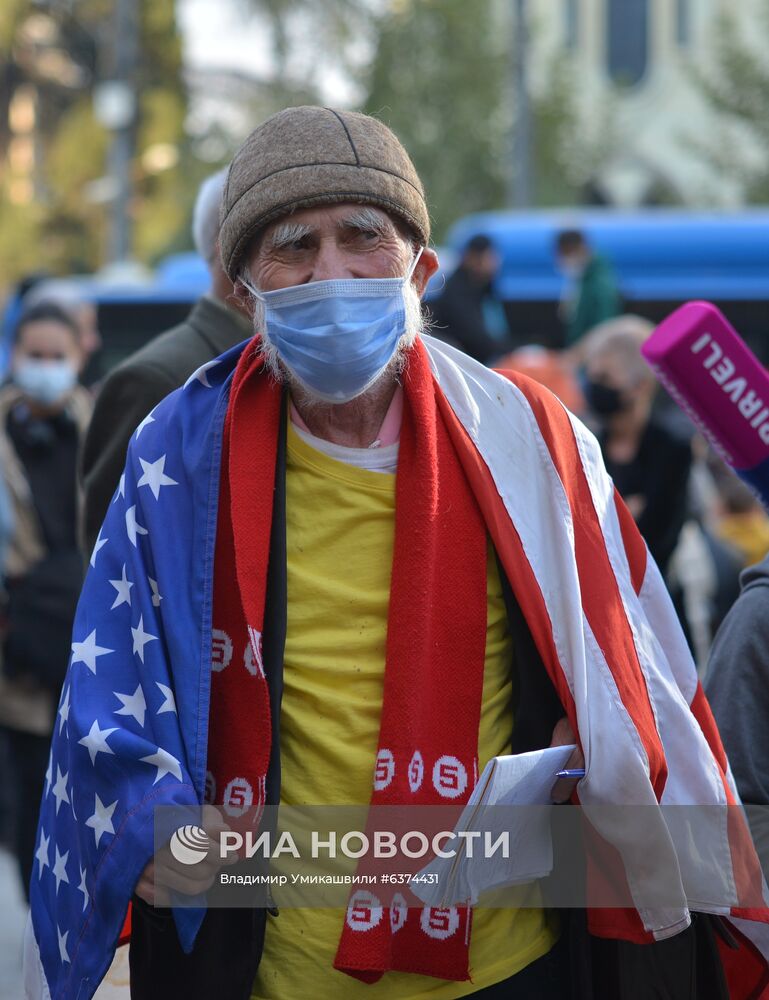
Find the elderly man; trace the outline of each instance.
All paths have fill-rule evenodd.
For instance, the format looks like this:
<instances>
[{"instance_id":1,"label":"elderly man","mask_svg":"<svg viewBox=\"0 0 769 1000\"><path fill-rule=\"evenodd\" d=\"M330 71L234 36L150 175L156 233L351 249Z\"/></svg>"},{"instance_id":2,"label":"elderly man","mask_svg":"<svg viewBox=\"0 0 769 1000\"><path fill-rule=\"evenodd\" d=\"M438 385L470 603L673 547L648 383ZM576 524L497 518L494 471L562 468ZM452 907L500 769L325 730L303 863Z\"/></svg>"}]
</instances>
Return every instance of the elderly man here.
<instances>
[{"instance_id":1,"label":"elderly man","mask_svg":"<svg viewBox=\"0 0 769 1000\"><path fill-rule=\"evenodd\" d=\"M134 997L239 998L464 996L561 997L570 989L557 922L544 912L535 888L522 889L515 908L472 912L466 907L383 906L375 891L352 895L347 911L160 909L170 890L194 895L211 885L222 862L210 854L187 869L164 848L153 858L152 820L158 806L217 803L229 824L270 804L463 805L489 757L571 741L575 732L586 757L581 803L648 805L646 822L597 827L617 850L636 893L653 858L673 879L674 906L590 912L589 929L604 939L601 996L723 996L715 973L697 987L691 977L702 920L691 926L684 873L690 860L677 854L656 804L725 803L732 791L725 760L659 576L603 469L596 443L555 398L525 379L509 379L420 334L419 298L436 266L422 185L404 149L386 126L366 115L307 107L285 110L256 129L233 159L223 197L220 243L224 269L254 311L255 340L205 365L142 422L131 442L126 470L107 515L81 600L41 815L26 962L29 995L90 998L110 960L132 892L131 987ZM701 831L719 871L734 864L720 825L715 835ZM754 951L743 966L758 984L763 966ZM587 933L574 964L587 970ZM663 975L657 948L672 959ZM593 995L584 976L577 995Z\"/></svg>"},{"instance_id":2,"label":"elderly man","mask_svg":"<svg viewBox=\"0 0 769 1000\"><path fill-rule=\"evenodd\" d=\"M83 540L87 552L91 553L123 469L129 440L140 421L168 394L183 383L198 367L249 337L250 324L233 295L233 286L222 269L217 248L219 209L227 172L222 170L207 178L200 187L194 208L192 231L195 247L206 263L211 276L211 289L198 300L184 322L160 335L124 361L108 376L101 387L83 450L81 468L84 491Z\"/></svg>"}]
</instances>

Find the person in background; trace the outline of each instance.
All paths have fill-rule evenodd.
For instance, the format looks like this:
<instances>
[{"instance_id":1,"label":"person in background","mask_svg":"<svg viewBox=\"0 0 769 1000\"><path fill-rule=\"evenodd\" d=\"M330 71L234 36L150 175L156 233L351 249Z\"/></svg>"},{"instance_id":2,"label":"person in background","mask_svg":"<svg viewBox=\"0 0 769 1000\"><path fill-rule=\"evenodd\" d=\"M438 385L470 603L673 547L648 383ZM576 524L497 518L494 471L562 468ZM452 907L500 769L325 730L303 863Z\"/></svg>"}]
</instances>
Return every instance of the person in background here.
<instances>
[{"instance_id":1,"label":"person in background","mask_svg":"<svg viewBox=\"0 0 769 1000\"><path fill-rule=\"evenodd\" d=\"M510 332L502 305L493 295L493 283L500 266L499 257L489 237L485 235L476 235L467 243L458 266L448 279L441 294L429 307L434 320L433 333L438 338L452 344L486 365L511 350Z\"/></svg>"},{"instance_id":2,"label":"person in background","mask_svg":"<svg viewBox=\"0 0 769 1000\"><path fill-rule=\"evenodd\" d=\"M50 275L44 271L35 271L24 275L9 292L4 304L0 321L0 379L4 378L9 371L15 333L20 318L25 309L24 301L26 296L37 284L50 280Z\"/></svg>"},{"instance_id":3,"label":"person in background","mask_svg":"<svg viewBox=\"0 0 769 1000\"><path fill-rule=\"evenodd\" d=\"M223 266L254 314L255 340L227 353L163 403L130 444L125 479L110 509L80 601L67 689L78 709L53 741L54 762L67 770L77 818L47 795L41 805L40 852L65 849L87 899L58 883L63 864L52 858L34 879L25 964L29 998L91 996L109 961L132 890L131 993L136 998L283 1000L310 992L316 997L562 999L593 958L586 928L574 942L533 897L527 906L423 908L356 890L339 908L166 910L167 888L197 896L219 876L215 852L190 872L165 847L154 855L152 819L160 805L197 804L204 796L238 818L267 804L466 805L480 764L495 755L579 741L587 756L582 805L656 804L664 788L669 803L723 803L727 778L716 765L721 753L662 583L605 471L596 442L545 389L525 377L506 377L422 334L420 299L438 266L422 184L406 151L381 121L353 112L301 106L278 113L256 129L236 153L225 190L220 238ZM707 919L691 921L682 882L679 903L642 917L662 941L640 934L642 914L617 910L586 915L600 942L601 983L577 996L723 1000L718 959ZM629 885L663 863L671 832L661 818L615 828ZM732 872L731 849L718 825L709 873ZM656 647L635 637L660 634Z\"/></svg>"},{"instance_id":4,"label":"person in background","mask_svg":"<svg viewBox=\"0 0 769 1000\"><path fill-rule=\"evenodd\" d=\"M562 305L565 328L565 347L571 347L595 326L619 314L621 310L621 300L614 271L609 261L592 249L581 232L574 230L564 230L556 237L556 255L558 267L571 282L570 295Z\"/></svg>"},{"instance_id":5,"label":"person in background","mask_svg":"<svg viewBox=\"0 0 769 1000\"><path fill-rule=\"evenodd\" d=\"M716 530L718 537L738 552L745 567L760 562L769 553L769 519L760 502L747 486L723 463L719 463L714 470L718 493L717 517Z\"/></svg>"},{"instance_id":6,"label":"person in background","mask_svg":"<svg viewBox=\"0 0 769 1000\"><path fill-rule=\"evenodd\" d=\"M769 724L769 556L759 563L744 570L740 577L741 593L724 620L714 640L705 680L705 690L713 711L739 792L747 810L748 819L765 876L769 879Z\"/></svg>"},{"instance_id":7,"label":"person in background","mask_svg":"<svg viewBox=\"0 0 769 1000\"><path fill-rule=\"evenodd\" d=\"M26 293L22 304L24 311L32 308L41 303L54 303L70 315L76 324L84 357L83 371L80 379L88 385L93 385L102 374L99 369L99 353L103 343L98 324L98 315L96 305L90 296L82 278L54 278L38 282Z\"/></svg>"},{"instance_id":8,"label":"person in background","mask_svg":"<svg viewBox=\"0 0 769 1000\"><path fill-rule=\"evenodd\" d=\"M7 600L0 693L0 724L5 729L9 751L15 850L26 892L32 870L37 812L44 781L65 803L69 798L62 774L45 773L50 739L55 721L55 708L69 659L72 623L82 580L82 564L77 541L77 452L91 412L91 397L77 382L85 358L78 329L71 316L55 304L41 303L21 316L15 335L10 382L0 390L0 471L13 508L15 529L6 553L4 568ZM66 700L59 714L65 722L69 708Z\"/></svg>"},{"instance_id":9,"label":"person in background","mask_svg":"<svg viewBox=\"0 0 769 1000\"><path fill-rule=\"evenodd\" d=\"M640 353L640 347L654 326L640 317L627 315L606 322L592 331L582 345L583 389L586 405L598 424L598 436L607 469L631 513L661 571L665 575L687 513L687 487L692 460L691 442L651 412L657 381Z\"/></svg>"},{"instance_id":10,"label":"person in background","mask_svg":"<svg viewBox=\"0 0 769 1000\"><path fill-rule=\"evenodd\" d=\"M82 535L85 551L91 552L95 546L99 530L120 479L130 438L139 423L167 395L182 384L199 367L251 336L251 325L242 308L232 295L233 286L221 267L218 250L219 208L226 178L226 169L208 178L200 188L194 209L192 231L195 246L209 268L211 279L210 290L197 301L186 320L152 341L120 364L105 380L99 393L83 451L81 470L84 492Z\"/></svg>"}]
</instances>

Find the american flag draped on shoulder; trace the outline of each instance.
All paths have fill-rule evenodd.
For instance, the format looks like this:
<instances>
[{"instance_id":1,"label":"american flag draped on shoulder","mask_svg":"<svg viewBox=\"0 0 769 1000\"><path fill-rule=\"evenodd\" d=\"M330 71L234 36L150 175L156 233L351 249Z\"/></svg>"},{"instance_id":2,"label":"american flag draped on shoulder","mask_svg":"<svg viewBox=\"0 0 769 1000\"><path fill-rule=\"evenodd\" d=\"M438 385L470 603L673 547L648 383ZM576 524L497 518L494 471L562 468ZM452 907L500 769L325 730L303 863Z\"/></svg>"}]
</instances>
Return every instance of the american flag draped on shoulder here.
<instances>
[{"instance_id":1,"label":"american flag draped on shoulder","mask_svg":"<svg viewBox=\"0 0 769 1000\"><path fill-rule=\"evenodd\" d=\"M134 885L153 852L153 811L156 806L204 801L211 660L211 594L222 430L232 372L242 349L237 348L199 371L140 424L130 445L127 468L95 548L74 627L72 660L62 694L41 812L25 962L28 996L84 1000L93 995L111 959ZM587 774L579 789L582 805L721 805L736 801L736 792L689 653L660 577L603 468L596 442L550 394L526 379L493 373L446 346L425 337L443 415L507 576L513 585L537 646L585 752ZM641 942L671 936L689 924L689 908L730 914L755 942L766 936L767 909L739 910L741 881L756 877L755 860L733 851L724 818L697 831L696 852L679 850L661 812L655 822L599 829L617 853L638 909L590 913L592 932ZM634 892L661 871L675 873L678 906L649 911ZM199 909L174 912L182 943L190 947L203 914ZM747 998L755 980L732 993Z\"/></svg>"},{"instance_id":2,"label":"american flag draped on shoulder","mask_svg":"<svg viewBox=\"0 0 769 1000\"><path fill-rule=\"evenodd\" d=\"M42 801L31 890L31 918L24 950L27 996L62 998L91 997L109 966L135 884L153 853L153 815L155 807L201 803L204 793L210 665L210 614L216 502L222 423L227 400L220 387L240 354L236 347L218 363L202 369L143 420L131 438L126 468L92 554L73 629L71 662L62 691ZM204 913L185 908L175 913L181 939L190 945Z\"/></svg>"}]
</instances>

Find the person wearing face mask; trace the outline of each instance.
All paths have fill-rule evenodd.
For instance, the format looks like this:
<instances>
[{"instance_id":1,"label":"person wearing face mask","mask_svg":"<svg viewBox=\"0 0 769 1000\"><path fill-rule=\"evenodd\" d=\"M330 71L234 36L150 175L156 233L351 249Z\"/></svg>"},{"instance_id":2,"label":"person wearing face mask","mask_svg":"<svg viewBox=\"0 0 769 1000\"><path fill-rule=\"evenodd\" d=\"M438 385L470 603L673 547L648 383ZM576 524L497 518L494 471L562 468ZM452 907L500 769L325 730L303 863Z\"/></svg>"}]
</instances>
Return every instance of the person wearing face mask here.
<instances>
[{"instance_id":1,"label":"person wearing face mask","mask_svg":"<svg viewBox=\"0 0 769 1000\"><path fill-rule=\"evenodd\" d=\"M14 529L4 560L4 577L7 594L0 680L0 724L5 729L9 751L9 777L12 782L16 854L26 893L32 872L37 811L44 782L50 787L50 771L46 777L50 737L55 721L56 705L69 658L71 628L83 573L76 536L77 510L76 468L78 448L91 413L90 395L77 382L83 359L78 329L72 317L57 305L41 303L22 314L16 330L9 383L0 390L0 471L13 508Z\"/></svg>"},{"instance_id":2,"label":"person wearing face mask","mask_svg":"<svg viewBox=\"0 0 769 1000\"><path fill-rule=\"evenodd\" d=\"M598 425L598 436L607 470L628 507L660 570L665 575L687 514L687 488L692 462L691 439L681 429L670 424L652 408L658 387L654 375L640 353L640 347L653 329L653 325L639 317L629 315L607 321L591 332L580 346L583 365L583 392L586 404Z\"/></svg>"},{"instance_id":3,"label":"person wearing face mask","mask_svg":"<svg viewBox=\"0 0 769 1000\"><path fill-rule=\"evenodd\" d=\"M206 362L139 424L98 538L78 608L62 709L69 717L52 742L53 775L66 774L67 805L43 795L25 962L28 996L88 1000L105 974L131 901L131 997L242 1000L460 998L539 1000L673 996L680 1000L724 998L710 920L690 920L694 902L677 874L690 845L674 842L656 807L663 790L676 802L723 803L728 779L686 647L652 560L603 468L596 439L548 391L522 376L497 372L423 333L420 300L437 266L424 187L404 147L383 123L362 113L301 106L280 112L255 129L233 158L223 191L219 236L223 269L253 320L254 339ZM385 884L350 885L330 907L241 906L233 895L205 909L200 894L222 882L218 836L225 825L255 822L266 805L358 805L377 823L372 806L464 806L490 757L574 743L568 767L587 769L578 796L585 805L649 805L645 820L598 827L616 846L632 886L655 866L679 881L673 906L558 915L545 908L537 885L518 886L500 909L424 906L407 888L388 899ZM213 844L189 866L167 828L156 853L152 827L160 806L218 806L195 814ZM730 844L705 816L702 830L715 859L697 887L731 866ZM568 801L578 778L554 776L545 798ZM590 980L593 946L600 954L600 983ZM654 646L636 640L651 633L664 637Z\"/></svg>"},{"instance_id":4,"label":"person wearing face mask","mask_svg":"<svg viewBox=\"0 0 769 1000\"><path fill-rule=\"evenodd\" d=\"M555 249L558 268L568 280L567 295L561 306L565 327L565 347L572 347L590 330L599 324L619 314L621 310L621 299L614 270L607 259L593 250L581 232L577 230L564 230L557 235Z\"/></svg>"}]
</instances>

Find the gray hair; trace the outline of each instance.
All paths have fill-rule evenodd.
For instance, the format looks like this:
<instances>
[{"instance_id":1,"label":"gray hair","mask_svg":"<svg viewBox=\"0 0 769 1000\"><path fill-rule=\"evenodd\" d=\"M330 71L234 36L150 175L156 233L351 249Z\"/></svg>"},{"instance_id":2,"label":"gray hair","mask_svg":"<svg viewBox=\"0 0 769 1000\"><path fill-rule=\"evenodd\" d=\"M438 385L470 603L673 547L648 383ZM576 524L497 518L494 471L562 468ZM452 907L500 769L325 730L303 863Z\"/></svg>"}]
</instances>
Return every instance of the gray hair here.
<instances>
[{"instance_id":1,"label":"gray hair","mask_svg":"<svg viewBox=\"0 0 769 1000\"><path fill-rule=\"evenodd\" d=\"M421 244L411 235L407 233L402 223L383 210L376 209L369 206L362 205L356 207L351 213L338 220L338 228L343 229L353 229L362 232L376 233L383 238L394 234L406 246L410 247L412 254ZM260 242L260 248L269 251L280 250L294 242L312 234L314 228L311 224L295 221L289 216L286 220L276 225L265 240Z\"/></svg>"},{"instance_id":2,"label":"gray hair","mask_svg":"<svg viewBox=\"0 0 769 1000\"><path fill-rule=\"evenodd\" d=\"M192 228L193 241L197 251L210 267L216 256L219 233L220 207L228 173L228 167L208 177L200 186L193 211Z\"/></svg>"},{"instance_id":3,"label":"gray hair","mask_svg":"<svg viewBox=\"0 0 769 1000\"><path fill-rule=\"evenodd\" d=\"M34 285L24 296L23 303L25 309L32 308L42 303L52 302L68 312L75 312L84 304L90 301L77 279L71 278L54 278L41 281Z\"/></svg>"},{"instance_id":4,"label":"gray hair","mask_svg":"<svg viewBox=\"0 0 769 1000\"><path fill-rule=\"evenodd\" d=\"M598 357L610 354L620 358L632 382L650 381L654 379L653 374L640 352L640 348L655 328L653 323L642 317L632 314L625 314L605 321L592 329L585 337L580 346L582 359L586 362Z\"/></svg>"}]
</instances>

